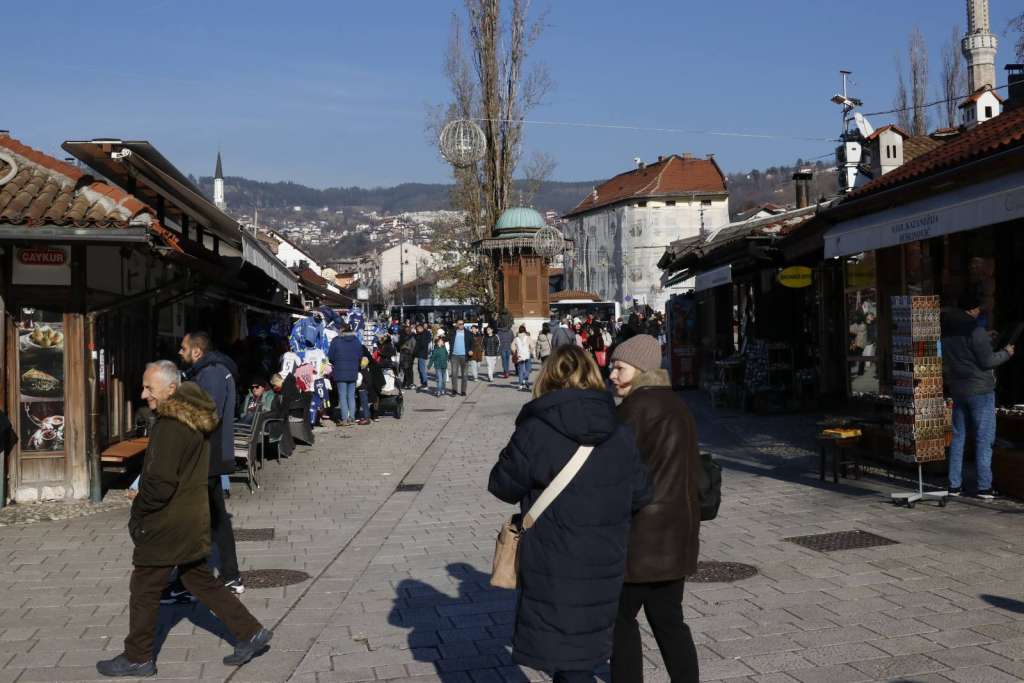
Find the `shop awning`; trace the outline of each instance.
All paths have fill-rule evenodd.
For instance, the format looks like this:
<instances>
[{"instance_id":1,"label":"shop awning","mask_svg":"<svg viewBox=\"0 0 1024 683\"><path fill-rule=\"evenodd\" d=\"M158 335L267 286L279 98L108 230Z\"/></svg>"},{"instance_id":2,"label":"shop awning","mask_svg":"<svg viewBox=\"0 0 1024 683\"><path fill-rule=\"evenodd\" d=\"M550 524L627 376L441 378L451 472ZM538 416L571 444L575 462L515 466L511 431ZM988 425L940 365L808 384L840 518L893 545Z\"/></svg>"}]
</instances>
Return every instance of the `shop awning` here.
<instances>
[{"instance_id":1,"label":"shop awning","mask_svg":"<svg viewBox=\"0 0 1024 683\"><path fill-rule=\"evenodd\" d=\"M271 253L267 247L254 236L247 232L242 231L242 257L244 261L259 269L289 292L296 295L299 293L298 278L276 256Z\"/></svg>"},{"instance_id":2,"label":"shop awning","mask_svg":"<svg viewBox=\"0 0 1024 683\"><path fill-rule=\"evenodd\" d=\"M932 238L938 236L975 229L1024 217L1024 170L933 196L891 209L858 217L838 224L824 234L825 257L839 257Z\"/></svg>"},{"instance_id":3,"label":"shop awning","mask_svg":"<svg viewBox=\"0 0 1024 683\"><path fill-rule=\"evenodd\" d=\"M694 291L701 291L727 284L732 283L732 264L727 264L711 270L696 274Z\"/></svg>"}]
</instances>

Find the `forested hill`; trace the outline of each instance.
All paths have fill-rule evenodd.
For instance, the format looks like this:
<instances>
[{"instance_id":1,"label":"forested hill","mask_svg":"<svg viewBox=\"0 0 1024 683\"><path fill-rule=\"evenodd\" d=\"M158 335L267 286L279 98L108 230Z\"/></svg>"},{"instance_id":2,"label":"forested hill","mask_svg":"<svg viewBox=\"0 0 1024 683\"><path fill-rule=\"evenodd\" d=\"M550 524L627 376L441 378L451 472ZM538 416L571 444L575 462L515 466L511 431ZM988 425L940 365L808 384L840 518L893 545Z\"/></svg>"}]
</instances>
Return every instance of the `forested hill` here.
<instances>
[{"instance_id":1,"label":"forested hill","mask_svg":"<svg viewBox=\"0 0 1024 683\"><path fill-rule=\"evenodd\" d=\"M327 207L332 210L347 207L372 209L388 214L412 211L449 210L451 185L445 184L406 183L390 187L363 188L359 187L317 189L292 182L265 182L230 176L225 179L226 202L233 207L259 206L267 208L286 208L296 206L307 208ZM766 202L784 204L793 202L792 173L805 165L798 160L795 164L728 174L731 212L736 213ZM577 205L600 181L561 182L551 181L542 184L531 204L542 211L553 210L562 215ZM815 177L812 199L834 192L835 172L818 162L814 167ZM198 182L207 196L212 196L212 177L203 177Z\"/></svg>"}]
</instances>

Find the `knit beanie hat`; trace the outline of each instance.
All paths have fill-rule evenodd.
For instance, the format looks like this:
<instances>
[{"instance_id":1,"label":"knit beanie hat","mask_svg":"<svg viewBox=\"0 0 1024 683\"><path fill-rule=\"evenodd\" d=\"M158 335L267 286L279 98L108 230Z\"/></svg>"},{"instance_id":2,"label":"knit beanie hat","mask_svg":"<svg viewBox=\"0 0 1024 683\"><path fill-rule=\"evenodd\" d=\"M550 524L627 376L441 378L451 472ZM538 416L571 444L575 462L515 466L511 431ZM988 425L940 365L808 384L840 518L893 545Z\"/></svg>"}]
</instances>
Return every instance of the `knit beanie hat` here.
<instances>
[{"instance_id":1,"label":"knit beanie hat","mask_svg":"<svg viewBox=\"0 0 1024 683\"><path fill-rule=\"evenodd\" d=\"M632 337L616 346L611 358L612 361L619 360L635 367L643 372L656 370L661 367L662 359L661 346L657 339L652 336L644 334L640 334Z\"/></svg>"}]
</instances>

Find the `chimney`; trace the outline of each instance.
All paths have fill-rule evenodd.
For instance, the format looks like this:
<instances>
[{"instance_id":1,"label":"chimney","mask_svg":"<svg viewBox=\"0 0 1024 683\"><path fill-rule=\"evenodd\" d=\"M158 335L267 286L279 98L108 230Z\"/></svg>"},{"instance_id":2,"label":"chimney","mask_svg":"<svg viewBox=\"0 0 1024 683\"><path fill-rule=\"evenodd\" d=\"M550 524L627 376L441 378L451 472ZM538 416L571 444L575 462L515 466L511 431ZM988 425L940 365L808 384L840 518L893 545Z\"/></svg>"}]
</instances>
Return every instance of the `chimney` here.
<instances>
[{"instance_id":1,"label":"chimney","mask_svg":"<svg viewBox=\"0 0 1024 683\"><path fill-rule=\"evenodd\" d=\"M794 182L796 207L797 209L806 208L809 204L810 199L811 183L813 176L813 172L809 169L800 169L791 176Z\"/></svg>"},{"instance_id":2,"label":"chimney","mask_svg":"<svg viewBox=\"0 0 1024 683\"><path fill-rule=\"evenodd\" d=\"M683 152L681 156L682 160L691 160L694 158L692 153L687 152Z\"/></svg>"},{"instance_id":3,"label":"chimney","mask_svg":"<svg viewBox=\"0 0 1024 683\"><path fill-rule=\"evenodd\" d=\"M0 138L5 138L9 137L9 135L10 131L6 129L0 129Z\"/></svg>"},{"instance_id":4,"label":"chimney","mask_svg":"<svg viewBox=\"0 0 1024 683\"><path fill-rule=\"evenodd\" d=\"M1007 98L1003 106L1006 111L1015 109L1024 105L1024 64L1007 64L1005 68L1007 72Z\"/></svg>"},{"instance_id":5,"label":"chimney","mask_svg":"<svg viewBox=\"0 0 1024 683\"><path fill-rule=\"evenodd\" d=\"M645 164L641 158L639 157L634 157L634 165L635 163L637 169L641 169L645 168Z\"/></svg>"}]
</instances>

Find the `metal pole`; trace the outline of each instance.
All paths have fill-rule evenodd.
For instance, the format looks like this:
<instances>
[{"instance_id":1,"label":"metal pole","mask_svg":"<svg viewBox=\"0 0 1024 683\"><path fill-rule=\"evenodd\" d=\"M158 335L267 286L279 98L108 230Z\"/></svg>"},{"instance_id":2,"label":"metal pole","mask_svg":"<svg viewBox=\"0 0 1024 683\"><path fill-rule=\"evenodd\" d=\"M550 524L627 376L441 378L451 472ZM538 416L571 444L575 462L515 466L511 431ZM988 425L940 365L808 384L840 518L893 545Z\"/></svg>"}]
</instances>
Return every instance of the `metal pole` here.
<instances>
[{"instance_id":1,"label":"metal pole","mask_svg":"<svg viewBox=\"0 0 1024 683\"><path fill-rule=\"evenodd\" d=\"M404 225L400 229L400 268L399 307L400 311L399 322L404 324L404 262L405 258L404 249Z\"/></svg>"},{"instance_id":2,"label":"metal pole","mask_svg":"<svg viewBox=\"0 0 1024 683\"><path fill-rule=\"evenodd\" d=\"M85 320L86 346L85 350L87 367L86 377L87 383L87 396L89 420L86 437L86 448L87 464L89 475L89 486L90 500L97 503L102 501L102 489L100 456L97 446L97 437L99 425L98 382L96 369L97 359L96 339L95 335L96 313L88 313Z\"/></svg>"}]
</instances>

